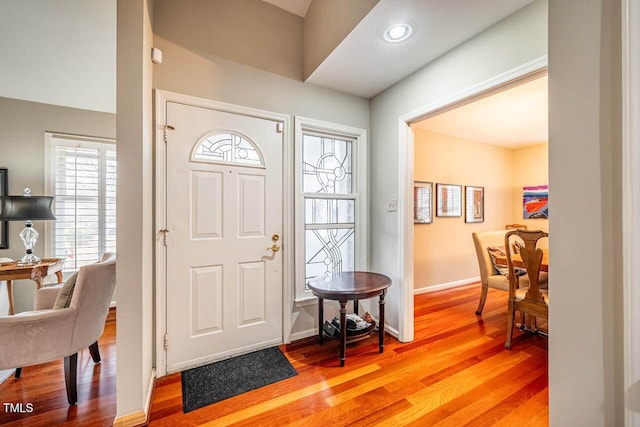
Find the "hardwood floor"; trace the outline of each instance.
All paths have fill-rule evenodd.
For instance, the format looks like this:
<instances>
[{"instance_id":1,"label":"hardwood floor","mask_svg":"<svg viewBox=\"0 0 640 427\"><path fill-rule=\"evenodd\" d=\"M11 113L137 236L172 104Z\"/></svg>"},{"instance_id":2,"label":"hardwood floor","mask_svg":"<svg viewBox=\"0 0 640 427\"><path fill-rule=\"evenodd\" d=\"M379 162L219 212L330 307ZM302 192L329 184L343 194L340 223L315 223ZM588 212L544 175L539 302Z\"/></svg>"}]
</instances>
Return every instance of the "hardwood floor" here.
<instances>
[{"instance_id":1,"label":"hardwood floor","mask_svg":"<svg viewBox=\"0 0 640 427\"><path fill-rule=\"evenodd\" d=\"M95 365L87 348L78 354L77 388L78 392L78 404L70 407L67 402L63 364L63 359L40 365L25 367L20 378L16 380L13 375L0 384L0 417L0 425L39 427L80 425L84 426L108 426L112 425L116 412L115 382L116 378L116 317L115 310L111 309L106 321L104 333L99 340L99 348L102 362ZM9 412L5 403L22 404L22 412ZM30 413L26 404L31 404L33 409Z\"/></svg>"},{"instance_id":2,"label":"hardwood floor","mask_svg":"<svg viewBox=\"0 0 640 427\"><path fill-rule=\"evenodd\" d=\"M404 344L387 335L384 354L378 353L376 336L347 346L347 359L345 368L339 368L337 341L327 341L321 346L312 338L281 347L300 375L183 415L180 373L157 379L152 402L149 424L153 426L203 425L212 426L306 426L394 426L401 425L548 426L547 339L515 331L512 351L504 349L506 329L506 293L490 290L483 316L474 315L479 295L478 284L463 287L415 296L415 341ZM79 355L79 405L68 409L61 361L24 369L21 380L9 379L0 385L0 401L5 402L32 402L34 407L33 414L8 414L0 408L0 424L36 426L61 425L111 425L115 415L115 316L110 315L100 346L104 361L94 369L88 350Z\"/></svg>"},{"instance_id":3,"label":"hardwood floor","mask_svg":"<svg viewBox=\"0 0 640 427\"><path fill-rule=\"evenodd\" d=\"M547 339L515 332L512 351L504 349L506 333L506 293L490 290L482 318L474 314L479 296L478 284L415 297L415 340L404 345L388 335L384 354L379 354L375 337L348 346L346 366L339 368L337 341L326 341L321 347L313 338L281 347L300 375L186 414L182 413L181 381L179 373L157 380L150 416L150 426L197 425L217 426L306 426L393 426L404 425L427 426L477 426L498 425L547 426L548 415Z\"/></svg>"}]
</instances>

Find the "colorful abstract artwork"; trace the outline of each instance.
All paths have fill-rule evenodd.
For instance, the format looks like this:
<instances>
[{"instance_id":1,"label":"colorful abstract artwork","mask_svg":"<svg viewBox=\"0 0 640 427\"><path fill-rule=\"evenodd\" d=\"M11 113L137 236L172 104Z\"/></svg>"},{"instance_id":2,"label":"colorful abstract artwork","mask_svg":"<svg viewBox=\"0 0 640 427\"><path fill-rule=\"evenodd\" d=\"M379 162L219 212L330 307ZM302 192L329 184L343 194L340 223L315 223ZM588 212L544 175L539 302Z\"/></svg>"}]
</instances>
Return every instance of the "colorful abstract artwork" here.
<instances>
[{"instance_id":1,"label":"colorful abstract artwork","mask_svg":"<svg viewBox=\"0 0 640 427\"><path fill-rule=\"evenodd\" d=\"M540 185L538 186L527 186L523 187L523 219L548 219L548 185Z\"/></svg>"}]
</instances>

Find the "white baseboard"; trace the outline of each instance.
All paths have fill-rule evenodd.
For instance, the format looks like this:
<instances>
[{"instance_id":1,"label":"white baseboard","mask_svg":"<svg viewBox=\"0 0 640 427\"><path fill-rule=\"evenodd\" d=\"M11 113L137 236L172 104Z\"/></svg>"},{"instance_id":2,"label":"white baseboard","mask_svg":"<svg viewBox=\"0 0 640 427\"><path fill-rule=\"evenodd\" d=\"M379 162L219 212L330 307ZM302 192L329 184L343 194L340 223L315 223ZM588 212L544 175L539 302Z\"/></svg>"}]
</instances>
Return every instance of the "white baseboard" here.
<instances>
[{"instance_id":1,"label":"white baseboard","mask_svg":"<svg viewBox=\"0 0 640 427\"><path fill-rule=\"evenodd\" d=\"M150 408L156 377L156 372L155 368L152 368L150 380L144 407L142 410L132 413L116 417L114 421L114 427L132 427L146 424L148 421L148 417L150 412Z\"/></svg>"},{"instance_id":2,"label":"white baseboard","mask_svg":"<svg viewBox=\"0 0 640 427\"><path fill-rule=\"evenodd\" d=\"M399 340L399 335L400 337L399 331L395 328L386 325L386 321L385 324L385 334L388 334L394 337Z\"/></svg>"},{"instance_id":3,"label":"white baseboard","mask_svg":"<svg viewBox=\"0 0 640 427\"><path fill-rule=\"evenodd\" d=\"M440 284L434 285L418 288L414 288L414 294L416 295L448 289L456 287L470 284L475 283L480 281L480 277L474 277L472 278L464 279L456 281Z\"/></svg>"},{"instance_id":4,"label":"white baseboard","mask_svg":"<svg viewBox=\"0 0 640 427\"><path fill-rule=\"evenodd\" d=\"M116 301L114 300L112 301L111 302L109 307L111 308L115 308L116 306Z\"/></svg>"}]
</instances>

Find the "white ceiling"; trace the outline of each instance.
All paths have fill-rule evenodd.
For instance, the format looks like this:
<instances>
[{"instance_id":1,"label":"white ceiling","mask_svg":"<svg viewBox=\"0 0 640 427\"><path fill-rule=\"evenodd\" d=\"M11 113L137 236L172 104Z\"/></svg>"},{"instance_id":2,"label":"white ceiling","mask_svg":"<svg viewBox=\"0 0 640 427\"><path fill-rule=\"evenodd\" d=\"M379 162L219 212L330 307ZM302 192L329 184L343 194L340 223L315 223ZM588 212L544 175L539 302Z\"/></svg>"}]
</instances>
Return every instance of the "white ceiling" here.
<instances>
[{"instance_id":1,"label":"white ceiling","mask_svg":"<svg viewBox=\"0 0 640 427\"><path fill-rule=\"evenodd\" d=\"M264 1L288 11L304 18L310 4L312 0L262 0Z\"/></svg>"},{"instance_id":2,"label":"white ceiling","mask_svg":"<svg viewBox=\"0 0 640 427\"><path fill-rule=\"evenodd\" d=\"M467 140L513 148L525 146L548 141L548 78L545 76L446 112L415 124L415 127L432 131L441 134L450 135Z\"/></svg>"},{"instance_id":3,"label":"white ceiling","mask_svg":"<svg viewBox=\"0 0 640 427\"><path fill-rule=\"evenodd\" d=\"M371 98L453 48L532 2L533 0L381 0L361 22L360 22L348 36L310 76L306 82L367 98ZM396 44L385 42L382 37L383 31L391 25L399 22L409 22L414 28L412 36L404 42Z\"/></svg>"},{"instance_id":4,"label":"white ceiling","mask_svg":"<svg viewBox=\"0 0 640 427\"><path fill-rule=\"evenodd\" d=\"M106 112L115 112L116 63L116 0L0 0L0 56L0 96ZM369 98L420 68L430 61L534 0L381 0L307 80L310 83ZM410 22L414 27L414 35L404 43L392 45L383 41L382 32L388 25L401 20ZM263 0L303 17L311 0Z\"/></svg>"},{"instance_id":5,"label":"white ceiling","mask_svg":"<svg viewBox=\"0 0 640 427\"><path fill-rule=\"evenodd\" d=\"M116 86L116 0L57 0L53 1L31 0L0 0L0 87L0 96L98 111L115 112Z\"/></svg>"}]
</instances>

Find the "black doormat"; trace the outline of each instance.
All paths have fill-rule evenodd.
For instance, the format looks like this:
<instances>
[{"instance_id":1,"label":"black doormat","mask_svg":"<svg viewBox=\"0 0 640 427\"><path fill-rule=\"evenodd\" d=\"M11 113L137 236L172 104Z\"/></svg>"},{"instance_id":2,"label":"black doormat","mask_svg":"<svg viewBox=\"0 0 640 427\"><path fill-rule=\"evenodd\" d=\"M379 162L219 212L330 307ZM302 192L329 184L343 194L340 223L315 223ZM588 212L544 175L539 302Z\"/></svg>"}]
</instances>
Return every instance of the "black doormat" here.
<instances>
[{"instance_id":1,"label":"black doormat","mask_svg":"<svg viewBox=\"0 0 640 427\"><path fill-rule=\"evenodd\" d=\"M296 371L278 347L272 347L266 349L242 355L185 371L182 372L183 413L186 413L214 403L275 382L297 375Z\"/></svg>"}]
</instances>

